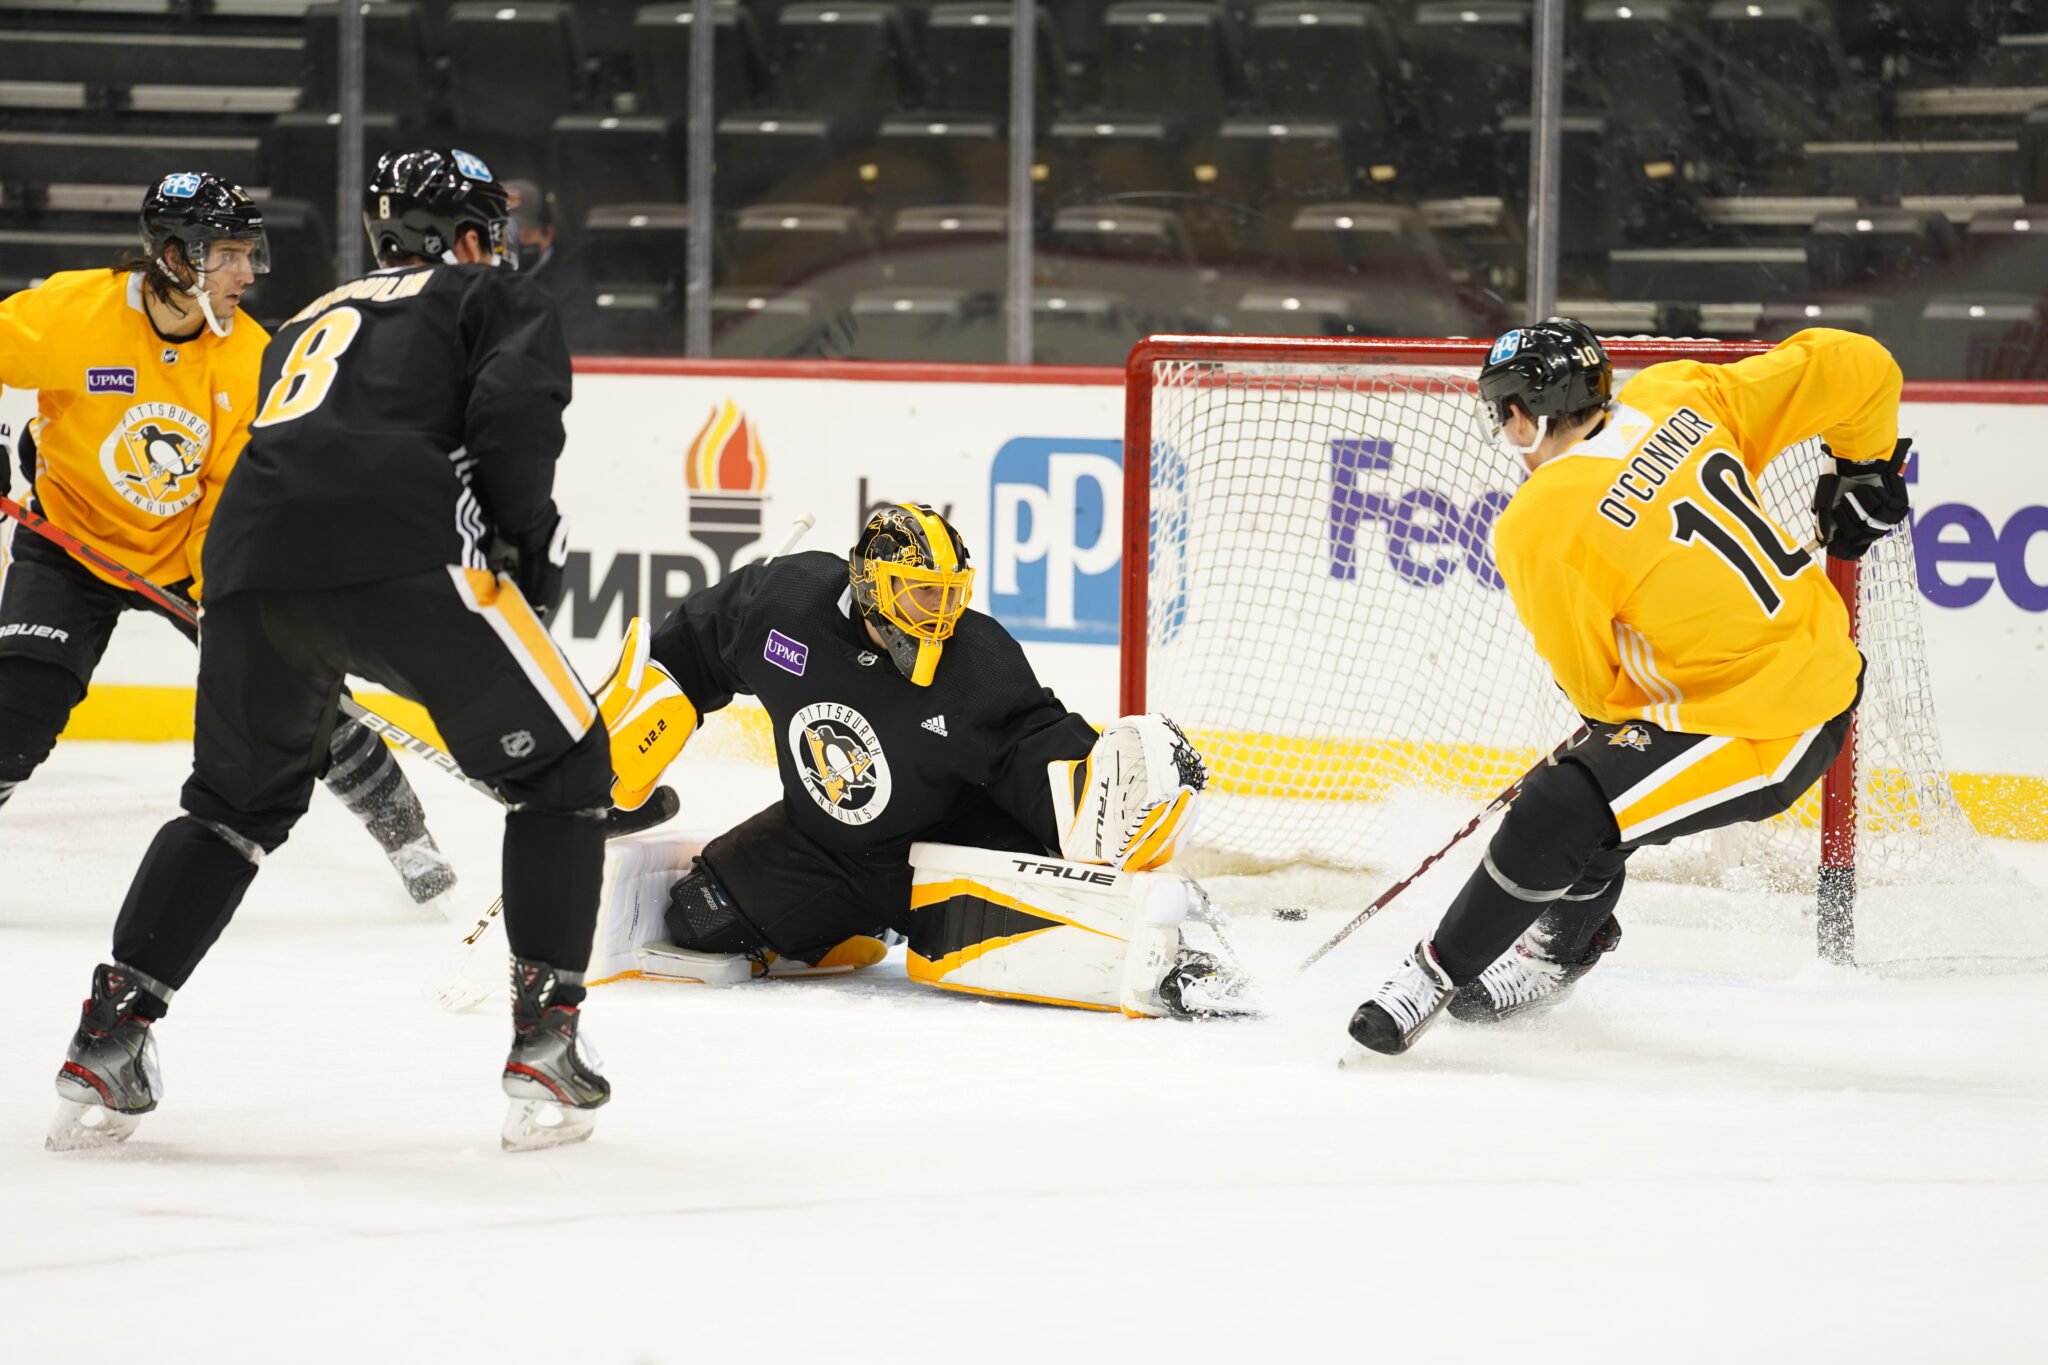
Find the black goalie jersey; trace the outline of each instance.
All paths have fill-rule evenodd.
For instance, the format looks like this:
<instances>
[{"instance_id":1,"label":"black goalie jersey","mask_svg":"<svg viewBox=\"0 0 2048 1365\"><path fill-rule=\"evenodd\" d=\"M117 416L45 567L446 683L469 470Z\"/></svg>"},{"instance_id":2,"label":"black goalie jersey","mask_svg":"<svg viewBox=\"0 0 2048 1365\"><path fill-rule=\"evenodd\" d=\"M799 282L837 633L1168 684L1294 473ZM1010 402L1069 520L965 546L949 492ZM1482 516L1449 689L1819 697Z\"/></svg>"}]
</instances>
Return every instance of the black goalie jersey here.
<instances>
[{"instance_id":1,"label":"black goalie jersey","mask_svg":"<svg viewBox=\"0 0 2048 1365\"><path fill-rule=\"evenodd\" d=\"M277 333L262 355L260 406L238 466L223 493L204 552L205 577L212 596L243 589L320 589L382 581L453 565L482 569L493 531L514 540L553 519L552 468L564 442L561 415L571 396L570 360L553 304L531 284L487 265L433 265L377 271L319 297Z\"/></svg>"},{"instance_id":2,"label":"black goalie jersey","mask_svg":"<svg viewBox=\"0 0 2048 1365\"><path fill-rule=\"evenodd\" d=\"M929 686L916 686L872 643L852 608L847 560L816 551L747 567L691 597L659 626L650 643L651 657L667 669L702 714L723 707L739 692L756 695L771 718L788 817L827 850L896 856L959 813L980 791L1050 849L1059 845L1047 773L1048 762L1084 758L1098 736L1038 682L1020 647L992 618L969 609L960 619Z\"/></svg>"}]
</instances>

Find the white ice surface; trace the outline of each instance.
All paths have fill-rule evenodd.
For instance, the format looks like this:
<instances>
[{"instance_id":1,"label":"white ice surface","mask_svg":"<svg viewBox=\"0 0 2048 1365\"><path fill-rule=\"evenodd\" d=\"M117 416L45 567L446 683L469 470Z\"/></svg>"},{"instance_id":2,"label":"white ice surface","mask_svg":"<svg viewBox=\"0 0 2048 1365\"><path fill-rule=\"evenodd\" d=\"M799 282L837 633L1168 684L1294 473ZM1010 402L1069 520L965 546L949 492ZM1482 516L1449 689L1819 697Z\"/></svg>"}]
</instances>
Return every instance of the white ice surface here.
<instances>
[{"instance_id":1,"label":"white ice surface","mask_svg":"<svg viewBox=\"0 0 2048 1365\"><path fill-rule=\"evenodd\" d=\"M1410 1056L1339 1070L1347 1015L1441 908L1442 882L1419 889L1302 978L1290 968L1362 902L1356 887L1305 873L1217 886L1226 901L1312 904L1304 924L1244 915L1236 935L1277 1009L1264 1023L1190 1026L970 1000L910 988L895 960L861 980L765 983L726 991L628 982L594 991L586 1016L618 1091L588 1146L519 1157L496 1150L503 1013L444 1014L419 991L452 935L411 908L370 842L323 792L160 1029L169 1098L124 1152L56 1158L41 1151L56 1064L136 860L175 802L185 747L69 743L0 816L0 949L9 987L0 1071L0 1360L19 1365L111 1355L158 1362L1249 1361L2006 1362L2048 1359L2035 1299L2048 1272L2048 976L1887 980L1813 965L1806 945L1645 924L1551 1019L1487 1032L1446 1021ZM412 774L478 908L496 889L496 812L483 800L416 766ZM687 761L685 828L737 817L773 796L766 770ZM1727 894L1642 883L1630 901L1647 904ZM2048 881L2048 856L2007 846L2038 882Z\"/></svg>"}]
</instances>

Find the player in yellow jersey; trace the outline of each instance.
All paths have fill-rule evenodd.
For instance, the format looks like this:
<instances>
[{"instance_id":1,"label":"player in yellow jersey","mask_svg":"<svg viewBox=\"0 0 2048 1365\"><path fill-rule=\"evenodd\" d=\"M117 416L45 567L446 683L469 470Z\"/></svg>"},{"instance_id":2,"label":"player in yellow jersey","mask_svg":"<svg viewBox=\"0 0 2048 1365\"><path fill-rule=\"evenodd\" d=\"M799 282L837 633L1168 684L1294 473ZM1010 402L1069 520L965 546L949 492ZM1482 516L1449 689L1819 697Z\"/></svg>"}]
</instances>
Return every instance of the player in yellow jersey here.
<instances>
[{"instance_id":1,"label":"player in yellow jersey","mask_svg":"<svg viewBox=\"0 0 2048 1365\"><path fill-rule=\"evenodd\" d=\"M146 193L141 219L143 253L117 267L61 273L0 302L0 384L39 391L34 433L33 497L42 516L143 576L197 598L202 593L201 551L219 494L247 438L267 332L237 308L242 295L269 266L260 210L241 189L206 173L168 175ZM43 761L87 687L123 611L155 611L192 638L192 628L38 536L16 533L0 581L0 805ZM452 890L455 874L427 831L420 803L383 744L359 723L344 721L335 727L326 782L379 841L418 902ZM0 458L0 494L10 491L12 462Z\"/></svg>"},{"instance_id":2,"label":"player in yellow jersey","mask_svg":"<svg viewBox=\"0 0 2048 1365\"><path fill-rule=\"evenodd\" d=\"M1907 515L1907 493L1895 461L1901 370L1876 341L1820 328L1800 333L1769 352L1727 365L1682 361L1648 367L1614 395L1607 353L1584 324L1561 318L1504 334L1494 345L1477 381L1500 440L1531 472L1495 525L1495 561L1536 648L1589 728L1582 741L1533 772L1439 927L1352 1017L1351 1037L1374 1052L1402 1053L1440 1012L1480 1022L1556 1003L1621 937L1615 915L1628 857L1637 847L1785 811L1820 777L1844 745L1863 669L1842 602L1817 558L1763 509L1753 482L1783 449L1821 435L1837 460L1814 497L1822 541L1836 557L1857 558Z\"/></svg>"}]
</instances>

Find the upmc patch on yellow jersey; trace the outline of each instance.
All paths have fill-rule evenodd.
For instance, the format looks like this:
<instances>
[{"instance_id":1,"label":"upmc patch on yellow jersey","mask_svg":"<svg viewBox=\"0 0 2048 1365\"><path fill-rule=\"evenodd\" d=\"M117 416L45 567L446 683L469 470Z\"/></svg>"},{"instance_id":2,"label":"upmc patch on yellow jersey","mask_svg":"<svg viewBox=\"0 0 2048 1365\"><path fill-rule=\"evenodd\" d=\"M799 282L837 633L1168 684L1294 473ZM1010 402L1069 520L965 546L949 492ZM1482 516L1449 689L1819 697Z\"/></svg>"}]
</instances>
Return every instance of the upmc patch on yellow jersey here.
<instances>
[{"instance_id":1,"label":"upmc patch on yellow jersey","mask_svg":"<svg viewBox=\"0 0 2048 1365\"><path fill-rule=\"evenodd\" d=\"M1806 537L1774 522L1756 494L1755 481L1778 453L1810 437L1822 436L1840 458L1863 461L1889 457L1895 444L1901 371L1881 345L1860 335L1814 328L1765 353L1727 366L1685 361L1652 366L1624 385L1599 432L1534 471L1495 526L1496 561L1522 619L1572 704L1587 717L1608 722L1644 721L1669 730L1763 740L1796 734L1830 719L1851 705L1861 661L1850 638L1846 610L1817 556L1800 547Z\"/></svg>"},{"instance_id":2,"label":"upmc patch on yellow jersey","mask_svg":"<svg viewBox=\"0 0 2048 1365\"><path fill-rule=\"evenodd\" d=\"M229 337L219 338L203 328L196 337L173 344L158 336L143 308L139 274L90 269L53 275L43 285L0 300L0 383L39 391L37 499L51 522L95 545L141 575L163 583L198 578L202 543L215 499L246 439L267 333L239 311Z\"/></svg>"}]
</instances>

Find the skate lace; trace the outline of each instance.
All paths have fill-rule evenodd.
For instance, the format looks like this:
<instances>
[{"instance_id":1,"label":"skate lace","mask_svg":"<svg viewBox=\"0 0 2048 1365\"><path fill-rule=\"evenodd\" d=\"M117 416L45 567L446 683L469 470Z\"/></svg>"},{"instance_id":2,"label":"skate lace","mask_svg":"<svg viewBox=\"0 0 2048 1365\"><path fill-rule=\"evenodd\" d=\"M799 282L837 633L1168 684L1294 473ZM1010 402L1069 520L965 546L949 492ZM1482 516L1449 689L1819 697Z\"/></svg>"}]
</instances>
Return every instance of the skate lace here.
<instances>
[{"instance_id":1,"label":"skate lace","mask_svg":"<svg viewBox=\"0 0 2048 1365\"><path fill-rule=\"evenodd\" d=\"M1404 962L1399 970L1379 988L1372 1000L1391 1016L1404 1033L1417 1027L1434 1009L1446 989L1412 957Z\"/></svg>"},{"instance_id":2,"label":"skate lace","mask_svg":"<svg viewBox=\"0 0 2048 1365\"><path fill-rule=\"evenodd\" d=\"M1548 994L1554 989L1563 969L1560 965L1518 946L1486 969L1478 979L1496 1008L1524 1004Z\"/></svg>"}]
</instances>

